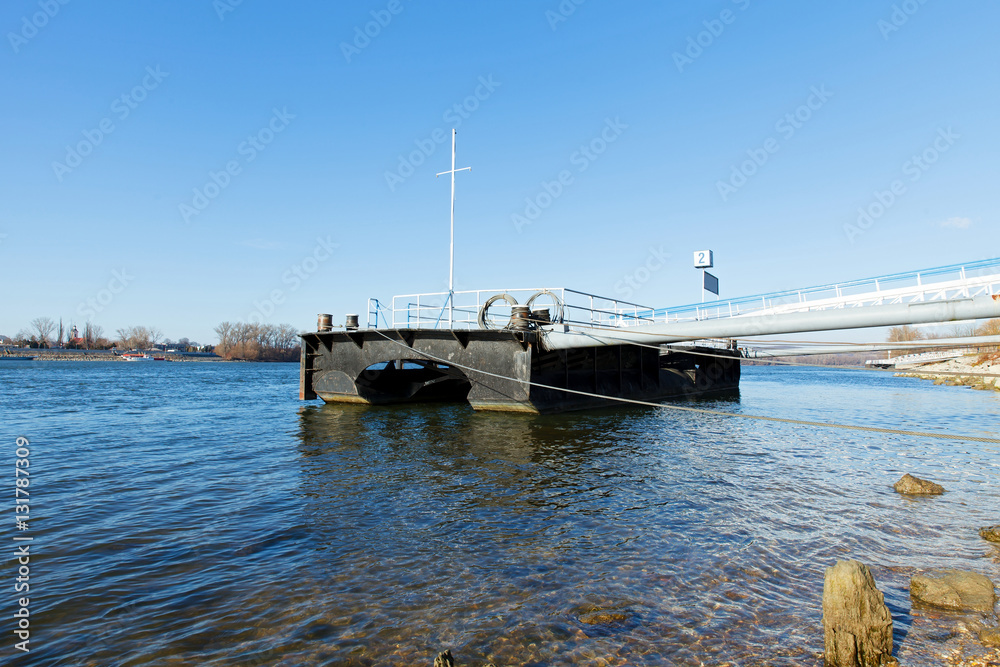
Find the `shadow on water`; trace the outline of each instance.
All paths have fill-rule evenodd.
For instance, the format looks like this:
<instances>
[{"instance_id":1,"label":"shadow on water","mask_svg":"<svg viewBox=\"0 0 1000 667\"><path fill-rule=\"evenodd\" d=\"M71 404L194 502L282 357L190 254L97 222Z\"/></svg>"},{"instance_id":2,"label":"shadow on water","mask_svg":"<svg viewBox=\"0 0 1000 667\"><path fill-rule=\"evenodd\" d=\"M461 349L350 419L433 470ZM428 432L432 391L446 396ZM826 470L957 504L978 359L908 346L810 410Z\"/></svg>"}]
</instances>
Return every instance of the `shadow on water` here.
<instances>
[{"instance_id":1,"label":"shadow on water","mask_svg":"<svg viewBox=\"0 0 1000 667\"><path fill-rule=\"evenodd\" d=\"M550 415L498 412L477 412L465 403L424 403L389 406L377 406L342 404L313 404L300 408L300 436L305 456L316 454L314 448L329 445L353 444L364 447L371 444L370 435L381 441L394 437L412 442L424 437L430 443L461 443L460 447L485 444L502 452L510 448L522 453L526 443L535 442L550 447L565 444L600 443L631 420L642 419L658 412L670 413L670 406L706 408L727 411L740 404L740 393L738 389L705 395L674 399L663 403L663 408L625 404L617 404L595 409ZM417 432L399 432L401 428L416 428Z\"/></svg>"},{"instance_id":2,"label":"shadow on water","mask_svg":"<svg viewBox=\"0 0 1000 667\"><path fill-rule=\"evenodd\" d=\"M713 460L700 416L635 406L556 415L478 413L463 405L386 407L311 405L299 411L300 488L309 527L322 553L312 564L323 569L329 595L355 611L344 618L320 621L334 628L350 627L348 634L375 632L389 644L408 627L423 627L430 646L461 646L468 659L525 661L526 646L537 664L572 664L614 651L624 664L661 664L666 655L683 662L707 651L700 642L757 622L757 614L736 604L750 596L735 583L750 571L740 555L753 544L752 530L731 515L740 493L732 481L739 463ZM708 432L716 447L739 436L721 421ZM728 409L718 402L701 401L700 406Z\"/></svg>"}]
</instances>

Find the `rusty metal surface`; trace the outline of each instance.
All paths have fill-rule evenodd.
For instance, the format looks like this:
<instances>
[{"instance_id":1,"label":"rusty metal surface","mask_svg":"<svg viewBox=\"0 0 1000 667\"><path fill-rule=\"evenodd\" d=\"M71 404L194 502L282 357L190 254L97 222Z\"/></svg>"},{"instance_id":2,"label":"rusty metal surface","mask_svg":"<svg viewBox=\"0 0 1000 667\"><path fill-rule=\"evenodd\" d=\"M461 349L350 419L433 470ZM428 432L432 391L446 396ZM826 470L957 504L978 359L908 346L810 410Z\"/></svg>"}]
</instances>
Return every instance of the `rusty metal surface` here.
<instances>
[{"instance_id":1,"label":"rusty metal surface","mask_svg":"<svg viewBox=\"0 0 1000 667\"><path fill-rule=\"evenodd\" d=\"M536 332L501 330L472 331L400 329L320 332L303 335L300 380L300 399L320 398L327 402L379 404L449 400L467 401L476 410L555 412L584 409L614 403L605 397L647 400L738 390L740 371L738 353L732 352L732 358L707 357L679 351L661 353L658 349L629 345L544 351L539 347ZM590 393L596 396L586 396L558 389ZM529 381L549 387L530 386Z\"/></svg>"}]
</instances>

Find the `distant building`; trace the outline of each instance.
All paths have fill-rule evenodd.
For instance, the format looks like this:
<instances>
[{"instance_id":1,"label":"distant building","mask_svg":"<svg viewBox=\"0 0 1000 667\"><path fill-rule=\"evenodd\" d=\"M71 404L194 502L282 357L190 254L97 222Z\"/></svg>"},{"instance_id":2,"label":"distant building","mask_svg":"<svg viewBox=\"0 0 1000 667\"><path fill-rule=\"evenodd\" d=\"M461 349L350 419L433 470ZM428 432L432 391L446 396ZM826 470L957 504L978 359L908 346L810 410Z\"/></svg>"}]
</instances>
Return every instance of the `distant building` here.
<instances>
[{"instance_id":1,"label":"distant building","mask_svg":"<svg viewBox=\"0 0 1000 667\"><path fill-rule=\"evenodd\" d=\"M67 347L75 347L79 348L84 346L84 339L79 336L79 331L74 323L70 331L70 336L66 344Z\"/></svg>"}]
</instances>

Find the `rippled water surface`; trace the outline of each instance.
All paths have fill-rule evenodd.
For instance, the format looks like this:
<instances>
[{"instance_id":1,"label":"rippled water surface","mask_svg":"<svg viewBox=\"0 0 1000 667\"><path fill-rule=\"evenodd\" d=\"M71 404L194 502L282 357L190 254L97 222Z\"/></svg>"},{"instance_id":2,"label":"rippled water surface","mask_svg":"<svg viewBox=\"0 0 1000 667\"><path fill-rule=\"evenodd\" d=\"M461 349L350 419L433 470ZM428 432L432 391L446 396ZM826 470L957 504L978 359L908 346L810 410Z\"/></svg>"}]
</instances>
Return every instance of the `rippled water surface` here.
<instances>
[{"instance_id":1,"label":"rippled water surface","mask_svg":"<svg viewBox=\"0 0 1000 667\"><path fill-rule=\"evenodd\" d=\"M462 404L388 408L339 407L297 401L297 365L185 363L153 364L34 362L0 368L0 410L7 462L12 462L16 435L31 439L32 651L19 665L430 665L436 652L450 647L461 665L820 665L822 572L841 557L868 563L894 615L896 652L903 665L934 665L949 648L954 618L910 608L908 577L925 567L970 568L1000 581L1000 555L975 529L1000 522L1000 454L996 445L814 428L660 409L628 408L544 417L477 413ZM745 367L739 400L700 402L698 406L745 413L992 436L1000 430L1000 395L865 372ZM935 480L949 489L945 496L917 500L899 497L890 487L905 471ZM1 660L12 657L8 627ZM0 600L7 619L13 594ZM15 577L9 560L2 578Z\"/></svg>"}]
</instances>

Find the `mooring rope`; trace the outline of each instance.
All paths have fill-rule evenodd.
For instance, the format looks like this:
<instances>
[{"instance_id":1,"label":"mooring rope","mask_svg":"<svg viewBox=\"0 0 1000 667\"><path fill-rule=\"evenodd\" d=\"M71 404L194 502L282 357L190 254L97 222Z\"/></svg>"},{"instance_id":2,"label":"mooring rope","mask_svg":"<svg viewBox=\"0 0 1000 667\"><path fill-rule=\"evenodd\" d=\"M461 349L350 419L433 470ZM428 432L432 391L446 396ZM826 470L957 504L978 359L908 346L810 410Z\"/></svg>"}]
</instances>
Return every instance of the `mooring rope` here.
<instances>
[{"instance_id":1,"label":"mooring rope","mask_svg":"<svg viewBox=\"0 0 1000 667\"><path fill-rule=\"evenodd\" d=\"M1000 444L1000 438L907 430L851 424L845 424L794 419L752 414L731 412L652 402L620 397L607 396L590 392L559 387L511 377L471 367L435 356L411 347L390 337L379 330L372 330L386 339L408 350L433 361L472 372L532 386L606 400L624 403L686 412L773 422L805 426L851 430L866 432L985 443Z\"/></svg>"},{"instance_id":2,"label":"mooring rope","mask_svg":"<svg viewBox=\"0 0 1000 667\"><path fill-rule=\"evenodd\" d=\"M866 366L847 365L843 366L833 366L803 362L796 362L781 360L769 357L741 357L751 362L764 362L769 364L800 367L833 368L843 370L860 370L896 373L918 373L917 368L902 371L898 369L870 368ZM964 372L960 371L933 371L924 374L931 375L966 376L985 377L1000 377L1000 373L989 373L973 371ZM691 350L680 350L689 354L708 357L731 359L731 356ZM675 349L673 348L664 348L660 345L630 341L626 344L653 349ZM619 329L590 325L574 325L580 328L591 329L598 331L622 331ZM866 343L843 343L849 345L870 345ZM805 343L809 341L798 341L798 343ZM778 342L789 342L787 341L774 341ZM645 334L650 332L639 332Z\"/></svg>"}]
</instances>

